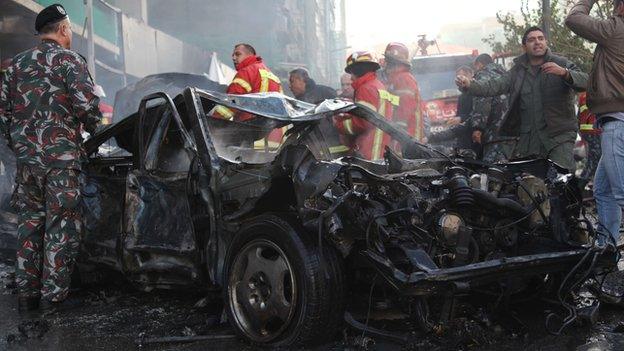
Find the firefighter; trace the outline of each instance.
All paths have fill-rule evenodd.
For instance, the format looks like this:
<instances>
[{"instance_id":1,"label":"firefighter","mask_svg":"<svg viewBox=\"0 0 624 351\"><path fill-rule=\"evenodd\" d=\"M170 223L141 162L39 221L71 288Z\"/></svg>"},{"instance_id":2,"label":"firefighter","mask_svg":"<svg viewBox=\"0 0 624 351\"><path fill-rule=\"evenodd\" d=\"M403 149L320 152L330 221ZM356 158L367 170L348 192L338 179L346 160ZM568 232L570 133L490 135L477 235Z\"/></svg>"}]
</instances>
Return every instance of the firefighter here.
<instances>
[{"instance_id":1,"label":"firefighter","mask_svg":"<svg viewBox=\"0 0 624 351\"><path fill-rule=\"evenodd\" d=\"M234 78L228 87L226 93L240 95L252 93L275 92L283 93L283 90L279 78L269 70L263 62L262 58L256 55L255 49L251 45L244 43L235 45L232 55L232 59L237 72ZM217 106L214 116L230 120L241 121L245 121L253 118L250 114L244 113L236 113L227 107L221 106Z\"/></svg>"},{"instance_id":2,"label":"firefighter","mask_svg":"<svg viewBox=\"0 0 624 351\"><path fill-rule=\"evenodd\" d=\"M579 94L579 131L582 139L586 144L586 163L579 177L589 183L594 174L601 156L601 142L600 138L601 130L596 124L596 116L588 109L586 101L586 93L584 92Z\"/></svg>"},{"instance_id":3,"label":"firefighter","mask_svg":"<svg viewBox=\"0 0 624 351\"><path fill-rule=\"evenodd\" d=\"M380 66L369 51L360 51L352 53L347 59L345 72L352 74L354 93L354 101L377 112L388 120L392 120L393 103L398 106L398 97L394 96L388 92L383 84L377 77L376 72ZM349 146L352 154L358 154L369 160L382 159L384 148L390 141L388 136L368 122L358 117L350 115L336 117L335 125L341 135L346 139L345 144Z\"/></svg>"},{"instance_id":4,"label":"firefighter","mask_svg":"<svg viewBox=\"0 0 624 351\"><path fill-rule=\"evenodd\" d=\"M410 72L411 64L409 60L409 52L408 47L401 43L394 42L388 44L384 52L385 62L385 75L386 79L385 83L390 93L399 97L399 104L394 112L394 122L399 125L417 140L421 142L425 141L425 125L423 115L421 108L421 100L420 93L416 79Z\"/></svg>"}]
</instances>

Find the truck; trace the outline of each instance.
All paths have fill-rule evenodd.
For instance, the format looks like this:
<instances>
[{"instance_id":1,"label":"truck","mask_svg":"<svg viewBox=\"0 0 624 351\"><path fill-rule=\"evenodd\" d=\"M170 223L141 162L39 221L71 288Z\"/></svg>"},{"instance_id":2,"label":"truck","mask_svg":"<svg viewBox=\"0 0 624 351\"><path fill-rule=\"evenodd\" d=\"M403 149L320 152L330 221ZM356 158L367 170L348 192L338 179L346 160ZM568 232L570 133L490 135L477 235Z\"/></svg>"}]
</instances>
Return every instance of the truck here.
<instances>
[{"instance_id":1,"label":"truck","mask_svg":"<svg viewBox=\"0 0 624 351\"><path fill-rule=\"evenodd\" d=\"M418 82L423 103L423 109L428 117L430 125L430 133L440 132L448 128L448 121L452 118L457 116L457 104L460 93L454 83L456 69L463 65L470 66L478 53L475 51L470 54L441 54L422 56L417 56L412 59L412 73Z\"/></svg>"}]
</instances>

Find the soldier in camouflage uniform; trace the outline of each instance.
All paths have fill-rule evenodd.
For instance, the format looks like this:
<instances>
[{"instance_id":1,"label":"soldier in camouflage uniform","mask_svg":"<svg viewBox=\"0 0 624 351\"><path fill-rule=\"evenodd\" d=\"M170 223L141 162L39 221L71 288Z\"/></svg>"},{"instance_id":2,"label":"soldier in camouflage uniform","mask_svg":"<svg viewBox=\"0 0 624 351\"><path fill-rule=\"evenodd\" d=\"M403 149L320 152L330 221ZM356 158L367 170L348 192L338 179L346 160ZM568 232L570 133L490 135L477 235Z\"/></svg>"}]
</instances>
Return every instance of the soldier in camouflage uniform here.
<instances>
[{"instance_id":1,"label":"soldier in camouflage uniform","mask_svg":"<svg viewBox=\"0 0 624 351\"><path fill-rule=\"evenodd\" d=\"M16 270L16 281L18 288L18 306L20 310L38 309L40 297L51 303L62 302L67 297L74 260L78 250L82 227L82 222L79 208L81 163L85 158L82 142L81 129L93 134L101 118L98 107L99 99L94 93L94 86L83 58L70 50L72 34L69 20L62 5L55 4L46 8L37 16L35 28L43 40L38 46L15 56L3 78L0 94L0 132L9 140L9 146L16 155L17 171L13 204L18 212L18 240Z\"/></svg>"},{"instance_id":2,"label":"soldier in camouflage uniform","mask_svg":"<svg viewBox=\"0 0 624 351\"><path fill-rule=\"evenodd\" d=\"M515 143L515 139L511 138L504 138L499 135L498 130L501 126L503 114L507 108L507 99L506 95L500 95L491 97L477 96L473 97L473 108L467 120L469 125L472 129L472 141L483 145L484 149L483 154L483 160L490 163L503 162L507 161L511 156ZM491 56L487 54L481 54L475 60L474 64L475 72L474 79L477 81L486 81L501 76L506 72L504 68L498 64L494 62Z\"/></svg>"}]
</instances>

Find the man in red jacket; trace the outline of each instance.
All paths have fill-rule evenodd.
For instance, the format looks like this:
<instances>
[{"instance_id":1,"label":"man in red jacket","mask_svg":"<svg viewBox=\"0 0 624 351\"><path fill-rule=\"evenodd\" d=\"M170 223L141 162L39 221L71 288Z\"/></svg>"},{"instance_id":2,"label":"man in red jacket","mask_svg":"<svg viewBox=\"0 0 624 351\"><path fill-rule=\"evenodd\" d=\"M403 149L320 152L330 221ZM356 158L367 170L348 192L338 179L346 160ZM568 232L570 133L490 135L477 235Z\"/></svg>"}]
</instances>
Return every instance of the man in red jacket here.
<instances>
[{"instance_id":1,"label":"man in red jacket","mask_svg":"<svg viewBox=\"0 0 624 351\"><path fill-rule=\"evenodd\" d=\"M425 141L425 123L421 107L421 98L417 82L413 75L410 72L411 64L409 60L409 50L404 44L396 42L388 44L384 52L385 62L385 75L386 79L385 83L390 93L399 97L399 104L396 110L393 118L395 122L403 127L412 137L421 142Z\"/></svg>"},{"instance_id":2,"label":"man in red jacket","mask_svg":"<svg viewBox=\"0 0 624 351\"><path fill-rule=\"evenodd\" d=\"M579 177L581 179L587 181L591 181L595 173L602 153L601 148L600 137L601 131L596 122L596 115L590 111L587 105L586 92L579 93L578 101L579 109L578 113L579 121L579 133L586 146L586 163Z\"/></svg>"},{"instance_id":3,"label":"man in red jacket","mask_svg":"<svg viewBox=\"0 0 624 351\"><path fill-rule=\"evenodd\" d=\"M237 73L227 89L226 93L240 95L252 93L273 92L283 92L279 78L275 75L265 66L261 57L256 55L255 49L249 44L242 43L235 45L232 55L232 59L236 69ZM245 121L254 117L246 113L236 113L230 109L223 106L217 106L214 116L226 119L233 119L237 121Z\"/></svg>"},{"instance_id":4,"label":"man in red jacket","mask_svg":"<svg viewBox=\"0 0 624 351\"><path fill-rule=\"evenodd\" d=\"M398 97L391 95L385 88L383 84L377 77L376 72L380 67L369 51L354 52L348 57L345 72L350 73L353 79L354 97L355 102L376 111L387 119L392 119L393 104L398 105ZM336 118L335 124L340 134L347 138L346 143L351 149L351 153L357 153L369 160L377 160L383 157L384 147L390 143L389 137L364 119L347 114Z\"/></svg>"}]
</instances>

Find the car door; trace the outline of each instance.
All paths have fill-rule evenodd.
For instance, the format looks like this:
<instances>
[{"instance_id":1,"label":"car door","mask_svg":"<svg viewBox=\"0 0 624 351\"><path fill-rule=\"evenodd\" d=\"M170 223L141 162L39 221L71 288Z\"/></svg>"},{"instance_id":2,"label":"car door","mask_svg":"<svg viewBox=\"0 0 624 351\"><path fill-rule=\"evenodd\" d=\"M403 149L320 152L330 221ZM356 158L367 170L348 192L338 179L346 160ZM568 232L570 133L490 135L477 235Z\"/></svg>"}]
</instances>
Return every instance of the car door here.
<instances>
[{"instance_id":1,"label":"car door","mask_svg":"<svg viewBox=\"0 0 624 351\"><path fill-rule=\"evenodd\" d=\"M83 168L82 200L82 211L85 231L83 236L79 261L84 262L101 264L117 270L121 270L120 257L118 249L122 230L125 193L125 186L128 173L133 167L133 159L136 149L131 141L138 118L132 116L108 129L97 134L85 142L85 150L88 155L88 161ZM127 144L118 145L117 138L128 141Z\"/></svg>"},{"instance_id":2,"label":"car door","mask_svg":"<svg viewBox=\"0 0 624 351\"><path fill-rule=\"evenodd\" d=\"M200 279L199 266L200 254L195 234L192 215L188 199L190 169L194 159L194 148L193 143L182 122L177 109L170 97L163 93L157 93L142 99L139 111L139 127L138 131L139 149L138 164L128 175L126 182L124 236L121 243L123 268L128 277L132 280L154 286L166 286L191 283ZM147 104L157 100L164 101L159 107L147 109Z\"/></svg>"}]
</instances>

